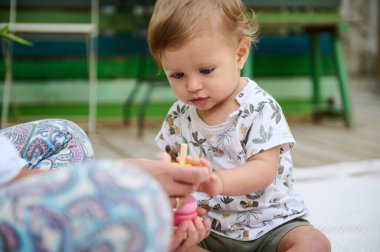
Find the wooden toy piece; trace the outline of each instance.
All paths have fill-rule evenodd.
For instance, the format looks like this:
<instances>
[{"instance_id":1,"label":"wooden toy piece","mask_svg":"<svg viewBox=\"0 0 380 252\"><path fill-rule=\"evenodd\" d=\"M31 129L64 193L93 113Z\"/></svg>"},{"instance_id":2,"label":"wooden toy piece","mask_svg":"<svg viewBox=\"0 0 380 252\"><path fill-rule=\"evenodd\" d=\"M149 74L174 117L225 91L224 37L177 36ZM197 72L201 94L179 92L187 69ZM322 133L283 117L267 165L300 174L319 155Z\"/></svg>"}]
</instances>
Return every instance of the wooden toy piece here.
<instances>
[{"instance_id":1,"label":"wooden toy piece","mask_svg":"<svg viewBox=\"0 0 380 252\"><path fill-rule=\"evenodd\" d=\"M190 195L186 198L186 202L184 206L180 208L175 210L173 218L174 225L177 226L184 220L190 220L194 219L197 215L197 202L195 198ZM182 143L180 146L180 150L178 163L181 165L186 165L186 158L188 154L188 147L186 143Z\"/></svg>"},{"instance_id":2,"label":"wooden toy piece","mask_svg":"<svg viewBox=\"0 0 380 252\"><path fill-rule=\"evenodd\" d=\"M186 143L182 143L180 146L179 160L179 164L181 165L185 165L186 163L186 158L188 154L188 147Z\"/></svg>"}]
</instances>

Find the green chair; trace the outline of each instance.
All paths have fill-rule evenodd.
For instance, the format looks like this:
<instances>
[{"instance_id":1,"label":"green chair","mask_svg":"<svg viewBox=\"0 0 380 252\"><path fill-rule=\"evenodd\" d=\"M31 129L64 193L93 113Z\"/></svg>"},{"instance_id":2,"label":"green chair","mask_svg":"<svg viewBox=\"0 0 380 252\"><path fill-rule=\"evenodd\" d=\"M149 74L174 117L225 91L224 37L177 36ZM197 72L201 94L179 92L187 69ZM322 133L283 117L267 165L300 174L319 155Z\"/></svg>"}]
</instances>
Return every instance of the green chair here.
<instances>
[{"instance_id":1,"label":"green chair","mask_svg":"<svg viewBox=\"0 0 380 252\"><path fill-rule=\"evenodd\" d=\"M98 30L99 0L74 0L56 1L34 0L9 0L9 22L0 24L0 27L7 25L10 32L22 36L38 36L39 38L56 37L60 39L71 39L78 37L86 44L86 50L88 65L89 87L89 110L88 129L89 135L93 135L96 131L97 77L97 44ZM11 97L11 89L13 80L12 57L12 41L6 41L4 50L5 66L6 66L3 96L1 126L3 128L7 126L8 120L8 110ZM50 15L38 15L41 9Z\"/></svg>"},{"instance_id":2,"label":"green chair","mask_svg":"<svg viewBox=\"0 0 380 252\"><path fill-rule=\"evenodd\" d=\"M137 119L137 124L138 136L142 137L144 133L146 112L150 104L152 95L155 89L159 87L169 87L166 77L162 74L158 75L159 70L158 66L151 56L149 50L147 43L147 29L150 19L155 1L153 0L139 0L137 1L128 1L129 6L133 9L137 9L140 11L134 11L134 15L131 16L134 18L133 25L134 23L133 34L134 38L140 41L138 51L139 62L134 85L127 97L124 103L124 116L123 114L124 125L129 126L131 121L131 110L137 96L141 92L144 85L146 86L145 92L144 92L141 104L140 103Z\"/></svg>"},{"instance_id":3,"label":"green chair","mask_svg":"<svg viewBox=\"0 0 380 252\"><path fill-rule=\"evenodd\" d=\"M311 37L311 51L310 55L312 60L310 75L313 84L312 93L313 117L317 121L324 115L330 115L342 117L347 127L353 126L354 120L348 80L343 49L342 41L340 33L347 25L343 22L339 12L341 0L243 0L248 7L253 9L257 16L261 27L260 32L262 34L284 33L284 31L309 34ZM333 56L335 64L335 75L337 78L339 86L339 91L342 107L337 109L332 106L325 108L322 105L321 89L322 71L322 62L320 36L327 33L331 38L331 46L333 50ZM243 71L243 75L248 76L252 76L254 71L254 57L252 52Z\"/></svg>"}]
</instances>

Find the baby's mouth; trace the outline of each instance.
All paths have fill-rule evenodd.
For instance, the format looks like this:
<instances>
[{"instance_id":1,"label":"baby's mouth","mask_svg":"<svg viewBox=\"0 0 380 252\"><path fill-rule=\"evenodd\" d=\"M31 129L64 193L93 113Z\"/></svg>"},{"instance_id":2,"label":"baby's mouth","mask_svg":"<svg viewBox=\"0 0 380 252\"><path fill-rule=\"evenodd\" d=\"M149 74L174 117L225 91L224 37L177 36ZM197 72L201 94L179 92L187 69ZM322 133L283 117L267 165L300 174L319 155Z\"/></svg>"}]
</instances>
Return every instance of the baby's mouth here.
<instances>
[{"instance_id":1,"label":"baby's mouth","mask_svg":"<svg viewBox=\"0 0 380 252\"><path fill-rule=\"evenodd\" d=\"M197 98L194 98L190 100L191 104L192 104L197 107L200 106L204 105L208 101L209 97L201 97Z\"/></svg>"}]
</instances>

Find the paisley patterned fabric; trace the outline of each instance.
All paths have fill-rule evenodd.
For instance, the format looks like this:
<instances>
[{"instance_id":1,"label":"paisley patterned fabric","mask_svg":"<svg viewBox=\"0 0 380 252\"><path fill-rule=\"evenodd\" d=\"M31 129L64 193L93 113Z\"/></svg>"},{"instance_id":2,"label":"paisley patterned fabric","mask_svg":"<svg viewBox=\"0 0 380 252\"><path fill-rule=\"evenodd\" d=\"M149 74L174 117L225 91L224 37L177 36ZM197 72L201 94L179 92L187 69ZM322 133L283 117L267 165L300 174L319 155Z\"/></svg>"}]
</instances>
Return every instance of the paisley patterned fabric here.
<instances>
[{"instance_id":1,"label":"paisley patterned fabric","mask_svg":"<svg viewBox=\"0 0 380 252\"><path fill-rule=\"evenodd\" d=\"M103 160L98 162L92 162L82 167L71 167L28 177L0 190L0 251L72 251L76 252L93 251L168 251L171 237L172 225L171 209L166 195L157 182L140 170L120 162Z\"/></svg>"},{"instance_id":2,"label":"paisley patterned fabric","mask_svg":"<svg viewBox=\"0 0 380 252\"><path fill-rule=\"evenodd\" d=\"M0 134L8 137L18 150L21 157L29 163L31 169L53 170L42 174L27 177L7 186L0 187L0 251L39 251L47 252L54 251L86 252L91 251L168 251L172 233L172 213L166 194L154 179L134 167L115 161L92 161L94 155L90 140L79 126L68 120L50 119L27 123L0 130Z\"/></svg>"},{"instance_id":3,"label":"paisley patterned fabric","mask_svg":"<svg viewBox=\"0 0 380 252\"><path fill-rule=\"evenodd\" d=\"M20 156L28 162L30 169L41 169L46 170L75 165L79 165L93 159L94 155L93 149L87 136L83 130L77 125L71 121L60 119L49 119L47 120L40 120L14 126L0 130L0 135L4 135L9 138L20 153Z\"/></svg>"}]
</instances>

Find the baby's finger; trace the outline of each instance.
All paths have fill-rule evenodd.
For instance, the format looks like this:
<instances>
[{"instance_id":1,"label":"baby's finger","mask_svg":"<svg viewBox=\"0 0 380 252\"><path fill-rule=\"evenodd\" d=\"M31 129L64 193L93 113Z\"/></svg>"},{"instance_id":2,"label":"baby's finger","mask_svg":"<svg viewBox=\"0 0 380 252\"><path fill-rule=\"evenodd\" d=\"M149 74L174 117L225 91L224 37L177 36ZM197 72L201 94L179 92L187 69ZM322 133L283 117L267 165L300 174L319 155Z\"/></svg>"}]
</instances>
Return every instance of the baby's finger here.
<instances>
[{"instance_id":1,"label":"baby's finger","mask_svg":"<svg viewBox=\"0 0 380 252\"><path fill-rule=\"evenodd\" d=\"M165 162L171 162L171 158L169 154L164 152L165 153L160 153L159 156L159 160L161 160Z\"/></svg>"}]
</instances>

